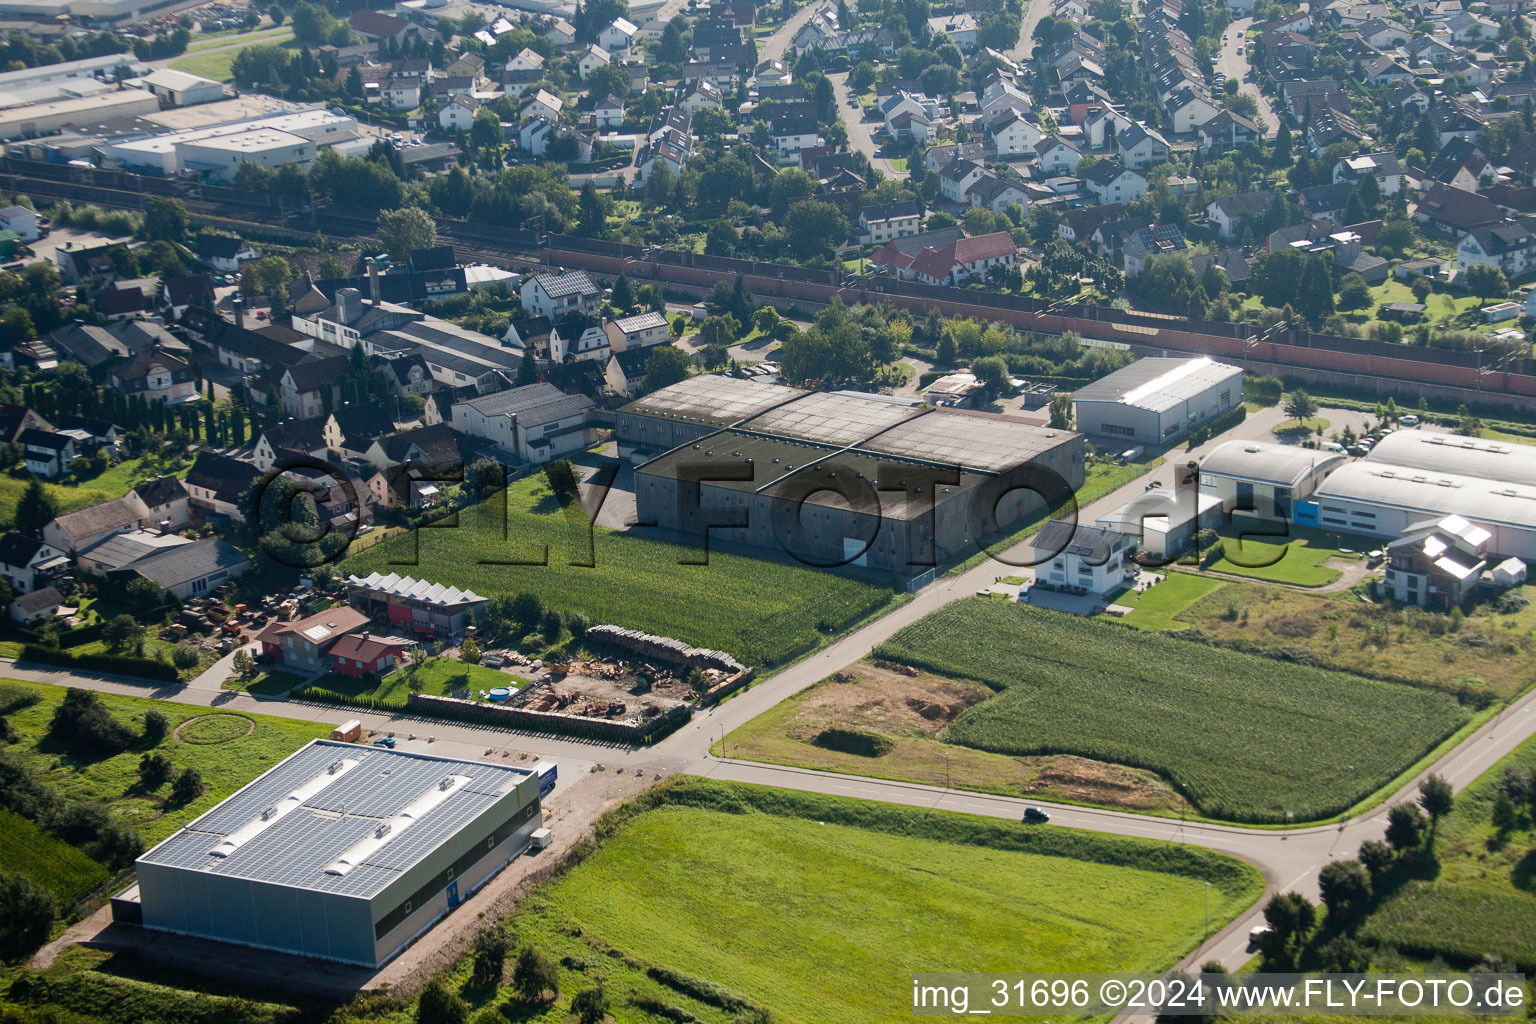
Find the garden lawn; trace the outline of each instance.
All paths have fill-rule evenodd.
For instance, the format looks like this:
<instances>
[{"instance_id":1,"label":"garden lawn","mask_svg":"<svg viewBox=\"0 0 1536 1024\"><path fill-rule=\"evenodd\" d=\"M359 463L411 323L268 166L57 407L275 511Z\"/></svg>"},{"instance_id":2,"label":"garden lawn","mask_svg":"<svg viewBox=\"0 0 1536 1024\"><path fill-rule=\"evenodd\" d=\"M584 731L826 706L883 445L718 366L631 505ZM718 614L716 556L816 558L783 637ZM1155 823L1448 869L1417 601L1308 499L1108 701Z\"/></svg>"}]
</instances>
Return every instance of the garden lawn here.
<instances>
[{"instance_id":1,"label":"garden lawn","mask_svg":"<svg viewBox=\"0 0 1536 1024\"><path fill-rule=\"evenodd\" d=\"M1536 771L1536 738L1527 740L1455 798L1454 810L1441 822L1435 849L1440 864L1437 878L1410 880L1376 908L1361 929L1364 938L1393 945L1409 955L1430 959L1440 956L1454 963L1475 962L1486 956L1510 960L1528 974L1536 969L1536 825L1527 808L1501 829L1492 822L1495 797L1506 769Z\"/></svg>"},{"instance_id":2,"label":"garden lawn","mask_svg":"<svg viewBox=\"0 0 1536 1024\"><path fill-rule=\"evenodd\" d=\"M1017 604L973 598L956 602L906 628L875 649L875 656L985 683L999 694L962 712L942 734L947 742L1005 754L1065 753L1153 770L1168 779L1206 816L1235 821L1284 822L1289 811L1298 822L1331 816L1390 780L1467 721L1468 712L1446 694L1401 684L1384 683L1171 638L1155 637L1114 624Z\"/></svg>"},{"instance_id":3,"label":"garden lawn","mask_svg":"<svg viewBox=\"0 0 1536 1024\"><path fill-rule=\"evenodd\" d=\"M83 487L111 493L114 497L125 495L132 487L159 475L144 468L142 459L130 459L111 467L98 476L82 482ZM191 467L190 462L170 474L183 479Z\"/></svg>"},{"instance_id":4,"label":"garden lawn","mask_svg":"<svg viewBox=\"0 0 1536 1024\"><path fill-rule=\"evenodd\" d=\"M712 1023L729 1024L739 1003L764 1007L785 1024L898 1020L910 1014L909 975L922 970L1161 971L1199 942L1207 895L1213 932L1258 896L1262 887L1251 869L1205 851L871 803L686 779L667 791L678 801L645 811L621 826L564 878L533 895L511 925L520 942L532 942L561 961L561 997L551 1009L517 1019L550 1022L564 1020L570 995L602 979L619 1022L658 1020L637 1010L633 1000L648 997Z\"/></svg>"},{"instance_id":5,"label":"garden lawn","mask_svg":"<svg viewBox=\"0 0 1536 1024\"><path fill-rule=\"evenodd\" d=\"M562 514L540 475L516 482L508 489L504 523L496 497L462 512L458 528L427 528L393 538L346 559L340 567L346 573L394 572L469 589L486 596L528 591L562 613L584 612L596 623L614 623L729 652L748 665L777 665L889 605L895 595L889 587L763 557L751 557L710 550L705 565L683 564L705 559L703 548L648 539L591 526L577 507ZM547 564L486 564L486 560L537 562L547 558ZM570 563L593 560L595 568Z\"/></svg>"},{"instance_id":6,"label":"garden lawn","mask_svg":"<svg viewBox=\"0 0 1536 1024\"><path fill-rule=\"evenodd\" d=\"M139 744L115 756L97 759L78 759L46 735L52 715L66 692L63 687L7 680L8 684L40 692L41 702L7 715L22 739L7 749L29 764L41 779L71 799L106 802L123 818L136 824L148 845L158 842L310 740L329 736L332 725L241 714L135 697L100 694L101 701L114 717L141 732L144 713L153 708L167 715L170 731L155 749L169 757L176 771L195 767L207 786L202 796L186 805L168 806L169 782L151 793L141 789L137 775L138 760L149 748ZM191 727L190 738L205 739L233 736L221 742L186 742L176 737L180 725L198 717L209 720Z\"/></svg>"},{"instance_id":7,"label":"garden lawn","mask_svg":"<svg viewBox=\"0 0 1536 1024\"><path fill-rule=\"evenodd\" d=\"M1337 581L1342 573L1326 564L1333 560L1358 560L1359 553L1344 554L1337 548L1338 537L1316 530L1291 525L1289 533L1273 537L1261 532L1242 532L1230 527L1222 533L1226 555L1208 567L1213 571L1306 587L1321 587ZM1256 521L1254 528L1259 529L1265 523Z\"/></svg>"},{"instance_id":8,"label":"garden lawn","mask_svg":"<svg viewBox=\"0 0 1536 1024\"><path fill-rule=\"evenodd\" d=\"M67 907L87 895L108 877L108 870L72 846L43 832L31 821L5 808L0 808L0 871L22 875L52 893L61 906Z\"/></svg>"},{"instance_id":9,"label":"garden lawn","mask_svg":"<svg viewBox=\"0 0 1536 1024\"><path fill-rule=\"evenodd\" d=\"M1189 606L1225 586L1222 581L1192 574L1170 572L1162 581L1143 591L1128 591L1114 597L1115 603L1134 609L1122 620L1139 628L1149 630L1180 629L1184 626L1174 619Z\"/></svg>"},{"instance_id":10,"label":"garden lawn","mask_svg":"<svg viewBox=\"0 0 1536 1024\"><path fill-rule=\"evenodd\" d=\"M302 677L291 673L280 671L272 671L258 674L249 679L242 679L236 674L229 676L222 684L222 689L241 691L263 696L279 696L299 685L304 681Z\"/></svg>"},{"instance_id":11,"label":"garden lawn","mask_svg":"<svg viewBox=\"0 0 1536 1024\"><path fill-rule=\"evenodd\" d=\"M445 657L434 659L393 672L374 687L368 681L331 672L315 681L314 688L351 697L368 696L383 705L404 708L408 694L413 691L438 696L450 696L458 689L469 689L475 699L479 691L498 687L521 687L529 684L529 680L483 666L465 664L459 660Z\"/></svg>"}]
</instances>

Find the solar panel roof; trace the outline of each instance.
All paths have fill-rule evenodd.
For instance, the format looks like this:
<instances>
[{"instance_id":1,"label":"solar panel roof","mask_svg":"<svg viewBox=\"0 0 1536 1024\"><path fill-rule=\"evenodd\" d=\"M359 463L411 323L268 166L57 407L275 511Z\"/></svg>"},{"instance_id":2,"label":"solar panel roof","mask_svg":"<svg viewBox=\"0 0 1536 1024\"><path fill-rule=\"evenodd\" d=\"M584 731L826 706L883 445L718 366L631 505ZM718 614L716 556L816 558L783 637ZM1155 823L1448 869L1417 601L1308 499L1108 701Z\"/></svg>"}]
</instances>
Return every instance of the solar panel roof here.
<instances>
[{"instance_id":1,"label":"solar panel roof","mask_svg":"<svg viewBox=\"0 0 1536 1024\"><path fill-rule=\"evenodd\" d=\"M223 875L272 884L366 898L371 897L501 799L531 773L518 768L317 739L143 855L138 862ZM326 868L421 797L433 793L449 775L467 778L447 798L412 823L394 825L385 842L345 874L327 874ZM223 844L228 851L223 857L209 852Z\"/></svg>"}]
</instances>

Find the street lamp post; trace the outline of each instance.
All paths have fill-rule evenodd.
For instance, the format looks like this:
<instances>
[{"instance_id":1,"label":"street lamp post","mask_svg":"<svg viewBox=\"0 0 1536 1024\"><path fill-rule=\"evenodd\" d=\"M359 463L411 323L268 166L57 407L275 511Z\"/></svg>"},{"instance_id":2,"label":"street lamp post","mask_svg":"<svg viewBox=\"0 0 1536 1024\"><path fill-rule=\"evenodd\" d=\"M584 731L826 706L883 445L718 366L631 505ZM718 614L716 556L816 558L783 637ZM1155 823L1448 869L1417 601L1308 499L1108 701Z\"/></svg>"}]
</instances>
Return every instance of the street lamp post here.
<instances>
[{"instance_id":1,"label":"street lamp post","mask_svg":"<svg viewBox=\"0 0 1536 1024\"><path fill-rule=\"evenodd\" d=\"M1203 884L1204 922L1204 926L1202 936L1203 940L1209 936L1209 891L1211 883L1208 881Z\"/></svg>"}]
</instances>

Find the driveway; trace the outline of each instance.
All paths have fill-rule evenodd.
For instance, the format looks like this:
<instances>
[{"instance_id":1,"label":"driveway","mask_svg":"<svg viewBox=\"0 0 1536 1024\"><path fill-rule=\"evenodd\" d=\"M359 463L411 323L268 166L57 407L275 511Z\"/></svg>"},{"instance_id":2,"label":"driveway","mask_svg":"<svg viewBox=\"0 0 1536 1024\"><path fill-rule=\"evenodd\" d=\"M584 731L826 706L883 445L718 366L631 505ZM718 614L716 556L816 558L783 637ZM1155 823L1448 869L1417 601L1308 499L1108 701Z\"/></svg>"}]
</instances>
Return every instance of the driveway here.
<instances>
[{"instance_id":1,"label":"driveway","mask_svg":"<svg viewBox=\"0 0 1536 1024\"><path fill-rule=\"evenodd\" d=\"M1022 27L1018 43L1006 52L1011 60L1022 61L1029 57L1034 47L1034 32L1039 22L1053 10L1053 3L1049 0L1029 0L1022 19Z\"/></svg>"},{"instance_id":2,"label":"driveway","mask_svg":"<svg viewBox=\"0 0 1536 1024\"><path fill-rule=\"evenodd\" d=\"M1277 134L1279 122L1269 101L1259 90L1256 83L1247 80L1251 70L1246 51L1246 32L1253 26L1254 18L1244 18L1231 23L1225 31L1225 36L1215 66L1217 71L1240 82L1240 91L1251 95L1257 100L1258 114L1265 127L1265 136L1270 139ZM1239 49L1244 49L1245 53L1239 54Z\"/></svg>"},{"instance_id":3,"label":"driveway","mask_svg":"<svg viewBox=\"0 0 1536 1024\"><path fill-rule=\"evenodd\" d=\"M836 73L826 75L834 89L838 112L848 130L848 141L850 148L865 155L873 167L881 172L888 178L901 179L906 177L906 172L898 170L890 161L877 155L879 148L873 134L884 126L879 120L866 120L862 108L848 106L853 93L847 82L848 73Z\"/></svg>"}]
</instances>

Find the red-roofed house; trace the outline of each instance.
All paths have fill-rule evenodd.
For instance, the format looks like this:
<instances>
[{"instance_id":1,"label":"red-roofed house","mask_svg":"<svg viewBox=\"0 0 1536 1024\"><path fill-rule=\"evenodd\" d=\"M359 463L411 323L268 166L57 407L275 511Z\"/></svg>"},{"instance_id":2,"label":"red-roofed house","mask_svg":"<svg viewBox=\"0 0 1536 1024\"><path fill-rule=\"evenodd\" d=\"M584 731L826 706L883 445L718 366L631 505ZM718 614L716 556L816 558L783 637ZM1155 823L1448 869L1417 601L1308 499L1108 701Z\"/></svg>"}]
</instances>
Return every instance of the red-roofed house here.
<instances>
[{"instance_id":1,"label":"red-roofed house","mask_svg":"<svg viewBox=\"0 0 1536 1024\"><path fill-rule=\"evenodd\" d=\"M375 636L369 632L370 618L367 613L351 607L335 607L292 622L272 622L257 638L264 654L283 666L302 672L334 671L353 676L360 676L372 672L384 673L393 667L404 652L416 644L412 640L389 636Z\"/></svg>"},{"instance_id":2,"label":"red-roofed house","mask_svg":"<svg viewBox=\"0 0 1536 1024\"><path fill-rule=\"evenodd\" d=\"M983 278L993 266L1013 266L1017 259L1017 250L1008 232L996 232L959 239L941 249L926 248L911 257L889 243L870 258L878 269L895 273L904 280L916 280L935 285L961 285L973 278Z\"/></svg>"}]
</instances>

